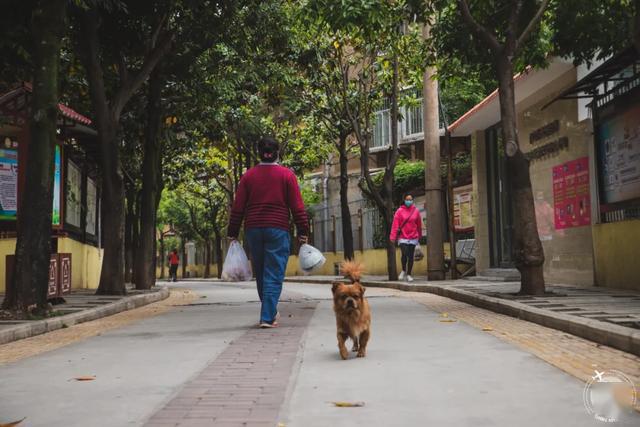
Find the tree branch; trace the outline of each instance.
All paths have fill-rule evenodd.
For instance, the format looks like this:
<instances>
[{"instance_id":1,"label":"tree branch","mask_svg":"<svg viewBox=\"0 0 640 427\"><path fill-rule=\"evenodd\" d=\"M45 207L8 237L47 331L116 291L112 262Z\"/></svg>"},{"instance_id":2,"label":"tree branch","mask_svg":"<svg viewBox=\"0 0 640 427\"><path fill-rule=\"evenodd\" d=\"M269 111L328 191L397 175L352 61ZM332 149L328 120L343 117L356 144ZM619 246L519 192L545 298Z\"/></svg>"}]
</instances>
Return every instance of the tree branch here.
<instances>
[{"instance_id":1,"label":"tree branch","mask_svg":"<svg viewBox=\"0 0 640 427\"><path fill-rule=\"evenodd\" d=\"M99 44L97 11L93 9L85 12L81 12L81 30L80 34L81 55L81 59L86 70L89 84L89 90L93 105L95 109L98 126L103 126L107 118L108 104L104 82L104 77L102 67L99 58Z\"/></svg>"},{"instance_id":2,"label":"tree branch","mask_svg":"<svg viewBox=\"0 0 640 427\"><path fill-rule=\"evenodd\" d=\"M479 24L473 17L469 8L468 4L466 0L457 0L457 2L461 12L461 14L466 23L480 36L494 53L496 53L500 51L502 47L495 35L486 28Z\"/></svg>"},{"instance_id":3,"label":"tree branch","mask_svg":"<svg viewBox=\"0 0 640 427\"><path fill-rule=\"evenodd\" d=\"M540 7L534 16L520 36L518 38L515 46L514 53L517 52L541 20L548 5L551 0L542 0Z\"/></svg>"},{"instance_id":4,"label":"tree branch","mask_svg":"<svg viewBox=\"0 0 640 427\"><path fill-rule=\"evenodd\" d=\"M507 40L506 44L508 45L510 40L511 41L515 42L517 38L517 26L520 20L520 16L523 4L523 0L515 0L515 7L512 7L509 17L507 32L506 40Z\"/></svg>"},{"instance_id":5,"label":"tree branch","mask_svg":"<svg viewBox=\"0 0 640 427\"><path fill-rule=\"evenodd\" d=\"M113 99L112 108L112 113L115 118L119 117L124 107L133 95L147 79L160 60L169 52L173 41L173 33L165 33L158 43L146 57L143 64L133 77L125 84L120 87Z\"/></svg>"}]
</instances>

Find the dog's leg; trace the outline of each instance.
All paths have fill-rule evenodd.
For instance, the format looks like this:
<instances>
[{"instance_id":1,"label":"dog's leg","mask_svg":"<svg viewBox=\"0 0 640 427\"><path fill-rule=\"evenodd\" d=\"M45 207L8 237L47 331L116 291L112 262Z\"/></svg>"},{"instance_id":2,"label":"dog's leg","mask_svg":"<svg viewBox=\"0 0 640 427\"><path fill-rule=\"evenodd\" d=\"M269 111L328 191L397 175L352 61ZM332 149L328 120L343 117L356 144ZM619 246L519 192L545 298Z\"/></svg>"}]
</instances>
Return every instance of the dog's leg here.
<instances>
[{"instance_id":1,"label":"dog's leg","mask_svg":"<svg viewBox=\"0 0 640 427\"><path fill-rule=\"evenodd\" d=\"M359 347L359 337L357 336L353 337L352 336L353 346L351 351L354 352L358 351Z\"/></svg>"},{"instance_id":2,"label":"dog's leg","mask_svg":"<svg viewBox=\"0 0 640 427\"><path fill-rule=\"evenodd\" d=\"M359 349L357 355L357 357L365 357L366 355L366 348L369 338L370 334L369 330L366 330L361 333L358 342L359 340Z\"/></svg>"},{"instance_id":3,"label":"dog's leg","mask_svg":"<svg viewBox=\"0 0 640 427\"><path fill-rule=\"evenodd\" d=\"M345 345L345 342L348 337L348 335L343 333L338 332L337 335L339 351L341 356L344 361L348 358L348 353L347 349Z\"/></svg>"}]
</instances>

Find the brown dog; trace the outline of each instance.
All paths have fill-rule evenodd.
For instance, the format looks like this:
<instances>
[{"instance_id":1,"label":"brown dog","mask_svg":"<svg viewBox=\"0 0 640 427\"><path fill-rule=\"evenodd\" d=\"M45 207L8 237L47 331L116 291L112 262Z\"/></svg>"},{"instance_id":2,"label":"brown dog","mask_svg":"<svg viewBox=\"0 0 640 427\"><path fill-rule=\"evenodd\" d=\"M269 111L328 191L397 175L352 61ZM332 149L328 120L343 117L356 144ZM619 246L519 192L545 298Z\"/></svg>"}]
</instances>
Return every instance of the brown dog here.
<instances>
[{"instance_id":1,"label":"brown dog","mask_svg":"<svg viewBox=\"0 0 640 427\"><path fill-rule=\"evenodd\" d=\"M338 282L334 282L332 288L334 300L334 311L336 316L338 345L341 356L343 360L348 358L348 352L345 345L347 338L351 338L353 345L352 351L357 351L357 357L366 357L366 348L370 335L370 329L371 317L368 303L364 296L365 288L359 283L363 269L361 264L353 262L344 262L341 267L341 272L351 280L352 284L347 284Z\"/></svg>"}]
</instances>

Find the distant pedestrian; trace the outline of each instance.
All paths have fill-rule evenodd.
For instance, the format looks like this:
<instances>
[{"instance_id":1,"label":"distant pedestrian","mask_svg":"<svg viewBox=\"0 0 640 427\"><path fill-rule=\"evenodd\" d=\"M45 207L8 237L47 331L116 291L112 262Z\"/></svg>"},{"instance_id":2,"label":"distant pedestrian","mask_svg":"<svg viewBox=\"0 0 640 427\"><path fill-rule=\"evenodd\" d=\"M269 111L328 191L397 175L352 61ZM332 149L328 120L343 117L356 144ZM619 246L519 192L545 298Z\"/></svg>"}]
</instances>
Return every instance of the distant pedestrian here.
<instances>
[{"instance_id":1,"label":"distant pedestrian","mask_svg":"<svg viewBox=\"0 0 640 427\"><path fill-rule=\"evenodd\" d=\"M261 162L246 172L240 180L231 212L227 237L232 240L237 239L244 218L245 236L249 245L253 270L256 277L258 294L262 303L259 327L264 328L276 327L279 316L277 305L282 289L286 267L290 253L289 222L291 212L297 227L300 243L306 243L308 234L308 220L298 183L295 174L289 169L278 164L279 143L275 139L266 137L258 141L258 151Z\"/></svg>"},{"instance_id":2,"label":"distant pedestrian","mask_svg":"<svg viewBox=\"0 0 640 427\"><path fill-rule=\"evenodd\" d=\"M170 253L168 257L169 265L169 269L170 279L174 282L178 281L177 280L177 273L179 265L180 260L177 249L174 248Z\"/></svg>"},{"instance_id":3,"label":"distant pedestrian","mask_svg":"<svg viewBox=\"0 0 640 427\"><path fill-rule=\"evenodd\" d=\"M402 271L399 276L400 280L406 279L409 283L413 281L412 274L416 246L419 246L419 241L422 236L422 219L419 210L415 207L412 194L408 193L404 195L403 204L399 207L395 213L390 236L390 240L395 243L399 244L401 251L401 255Z\"/></svg>"}]
</instances>

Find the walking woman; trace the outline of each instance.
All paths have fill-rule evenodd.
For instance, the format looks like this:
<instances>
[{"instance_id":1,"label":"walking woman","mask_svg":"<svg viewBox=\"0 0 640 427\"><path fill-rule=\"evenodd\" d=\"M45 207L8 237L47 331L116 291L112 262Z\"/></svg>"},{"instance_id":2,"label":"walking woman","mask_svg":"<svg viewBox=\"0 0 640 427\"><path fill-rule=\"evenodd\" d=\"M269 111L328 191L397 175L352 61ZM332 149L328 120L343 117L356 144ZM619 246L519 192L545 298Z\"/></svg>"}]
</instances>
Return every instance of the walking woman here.
<instances>
[{"instance_id":1,"label":"walking woman","mask_svg":"<svg viewBox=\"0 0 640 427\"><path fill-rule=\"evenodd\" d=\"M246 172L240 180L231 212L227 238L234 240L238 238L241 225L244 219L245 238L248 242L251 254L253 270L256 277L258 294L261 301L260 328L276 328L279 315L277 307L282 288L287 262L290 254L289 221L291 212L297 227L300 243L306 243L308 234L308 220L298 183L295 174L289 169L278 164L279 143L275 139L266 137L259 140L258 147L260 163Z\"/></svg>"},{"instance_id":2,"label":"walking woman","mask_svg":"<svg viewBox=\"0 0 640 427\"><path fill-rule=\"evenodd\" d=\"M419 244L419 240L422 236L422 220L419 210L415 207L412 194L408 193L404 196L403 203L397 210L394 216L390 238L391 241L399 244L401 251L402 272L399 276L400 281L406 278L407 282L413 282L412 271L414 261L415 247Z\"/></svg>"}]
</instances>

